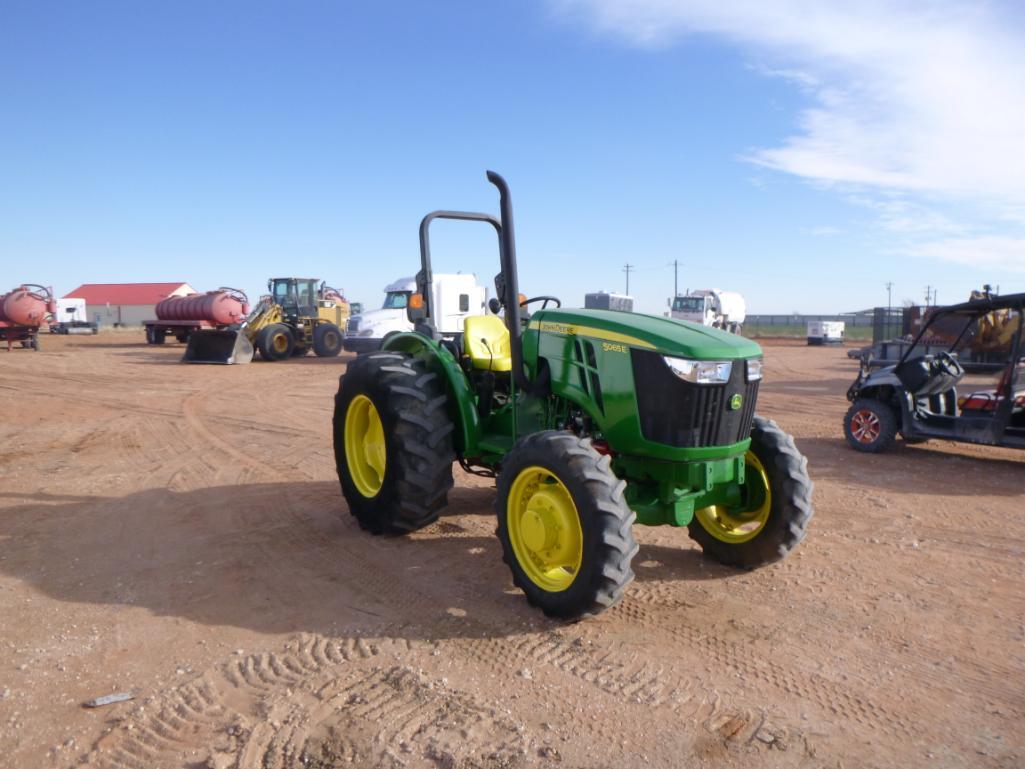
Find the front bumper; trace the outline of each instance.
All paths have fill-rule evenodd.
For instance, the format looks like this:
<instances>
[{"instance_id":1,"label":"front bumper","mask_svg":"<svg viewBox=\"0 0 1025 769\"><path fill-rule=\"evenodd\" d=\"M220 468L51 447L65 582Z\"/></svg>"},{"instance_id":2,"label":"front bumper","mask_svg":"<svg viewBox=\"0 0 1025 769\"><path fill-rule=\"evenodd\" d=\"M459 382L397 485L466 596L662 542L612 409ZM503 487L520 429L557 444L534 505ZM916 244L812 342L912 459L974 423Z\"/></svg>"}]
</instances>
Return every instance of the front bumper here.
<instances>
[{"instance_id":1,"label":"front bumper","mask_svg":"<svg viewBox=\"0 0 1025 769\"><path fill-rule=\"evenodd\" d=\"M345 337L343 341L343 349L346 351L361 354L379 350L383 342L383 338L363 337Z\"/></svg>"}]
</instances>

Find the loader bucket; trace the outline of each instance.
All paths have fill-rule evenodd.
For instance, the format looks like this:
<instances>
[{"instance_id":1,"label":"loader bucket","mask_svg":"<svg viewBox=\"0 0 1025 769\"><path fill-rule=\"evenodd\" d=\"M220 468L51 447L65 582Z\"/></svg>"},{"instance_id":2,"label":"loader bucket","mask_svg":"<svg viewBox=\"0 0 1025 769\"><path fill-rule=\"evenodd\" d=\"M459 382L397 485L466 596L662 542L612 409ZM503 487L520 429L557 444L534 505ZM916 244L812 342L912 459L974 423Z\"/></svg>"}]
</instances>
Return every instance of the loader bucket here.
<instances>
[{"instance_id":1,"label":"loader bucket","mask_svg":"<svg viewBox=\"0 0 1025 769\"><path fill-rule=\"evenodd\" d=\"M190 334L182 362L220 364L226 365L251 363L254 353L254 348L245 334L235 330L198 330Z\"/></svg>"}]
</instances>

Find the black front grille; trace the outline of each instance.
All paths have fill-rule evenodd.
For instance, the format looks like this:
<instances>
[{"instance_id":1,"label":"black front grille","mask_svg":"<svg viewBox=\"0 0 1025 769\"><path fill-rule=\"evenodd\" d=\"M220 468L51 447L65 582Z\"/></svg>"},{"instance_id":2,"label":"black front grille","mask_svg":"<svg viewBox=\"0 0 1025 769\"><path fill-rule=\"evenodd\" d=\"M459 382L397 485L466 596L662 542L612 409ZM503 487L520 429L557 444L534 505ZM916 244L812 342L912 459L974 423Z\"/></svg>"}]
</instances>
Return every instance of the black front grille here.
<instances>
[{"instance_id":1,"label":"black front grille","mask_svg":"<svg viewBox=\"0 0 1025 769\"><path fill-rule=\"evenodd\" d=\"M683 448L730 445L749 437L753 420L759 381L746 383L746 363L742 360L734 361L730 380L723 384L693 384L679 379L668 367L659 353L634 348L631 352L639 420L643 437L650 441ZM740 409L731 408L731 401L736 394L743 396Z\"/></svg>"}]
</instances>

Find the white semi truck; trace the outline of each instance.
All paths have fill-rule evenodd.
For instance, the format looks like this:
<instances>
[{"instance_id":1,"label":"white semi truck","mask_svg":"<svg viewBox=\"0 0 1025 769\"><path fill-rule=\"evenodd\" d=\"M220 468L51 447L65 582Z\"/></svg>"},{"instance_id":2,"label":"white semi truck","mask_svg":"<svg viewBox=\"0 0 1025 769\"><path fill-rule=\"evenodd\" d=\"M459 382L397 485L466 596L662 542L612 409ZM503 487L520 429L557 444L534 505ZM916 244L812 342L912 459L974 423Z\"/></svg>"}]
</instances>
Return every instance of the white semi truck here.
<instances>
[{"instance_id":1,"label":"white semi truck","mask_svg":"<svg viewBox=\"0 0 1025 769\"><path fill-rule=\"evenodd\" d=\"M394 281L385 287L385 299L381 309L365 311L349 318L343 343L344 349L351 352L364 353L379 349L385 338L396 333L413 331L413 324L408 320L406 310L410 296L417 290L415 278L407 277ZM472 315L483 315L486 311L486 289L478 284L474 274L434 274L432 282L431 315L439 332L443 334L457 334L462 332L465 318Z\"/></svg>"},{"instance_id":2,"label":"white semi truck","mask_svg":"<svg viewBox=\"0 0 1025 769\"><path fill-rule=\"evenodd\" d=\"M60 334L98 334L98 323L88 321L88 313L85 299L77 298L62 298L57 300L57 309L49 324L49 333Z\"/></svg>"},{"instance_id":3,"label":"white semi truck","mask_svg":"<svg viewBox=\"0 0 1025 769\"><path fill-rule=\"evenodd\" d=\"M689 321L739 334L746 317L746 302L741 294L734 292L717 289L698 289L673 298L670 307L670 314L672 318Z\"/></svg>"}]
</instances>

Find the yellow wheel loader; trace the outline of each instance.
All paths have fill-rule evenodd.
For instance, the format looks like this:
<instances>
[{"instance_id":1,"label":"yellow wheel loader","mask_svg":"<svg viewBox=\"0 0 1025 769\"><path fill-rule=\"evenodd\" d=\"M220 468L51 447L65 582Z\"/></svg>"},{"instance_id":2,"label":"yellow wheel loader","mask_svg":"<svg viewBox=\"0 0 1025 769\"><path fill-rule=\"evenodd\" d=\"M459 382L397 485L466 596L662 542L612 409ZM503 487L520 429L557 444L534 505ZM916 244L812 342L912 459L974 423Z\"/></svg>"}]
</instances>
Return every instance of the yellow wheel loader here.
<instances>
[{"instance_id":1,"label":"yellow wheel loader","mask_svg":"<svg viewBox=\"0 0 1025 769\"><path fill-rule=\"evenodd\" d=\"M349 305L342 294L314 278L274 278L268 281L269 295L264 296L238 329L196 331L190 335L183 361L193 363L238 364L251 362L256 352L265 360L276 361L307 354L311 349L319 357L336 357L342 349L343 334L341 328L349 317Z\"/></svg>"}]
</instances>

